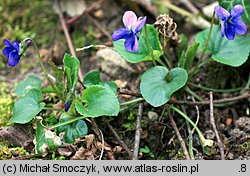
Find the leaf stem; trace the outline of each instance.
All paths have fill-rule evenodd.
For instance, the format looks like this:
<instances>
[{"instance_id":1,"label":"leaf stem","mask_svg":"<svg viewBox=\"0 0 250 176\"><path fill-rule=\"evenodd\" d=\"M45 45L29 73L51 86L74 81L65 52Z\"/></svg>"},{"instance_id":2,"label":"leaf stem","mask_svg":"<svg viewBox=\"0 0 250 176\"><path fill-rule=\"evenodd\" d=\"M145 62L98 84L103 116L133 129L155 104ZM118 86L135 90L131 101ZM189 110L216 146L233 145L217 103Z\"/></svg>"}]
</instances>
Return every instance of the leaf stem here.
<instances>
[{"instance_id":1,"label":"leaf stem","mask_svg":"<svg viewBox=\"0 0 250 176\"><path fill-rule=\"evenodd\" d=\"M153 53L150 43L148 35L147 27L147 23L145 26L145 33L146 41L149 53L149 55L154 65L156 65L155 61L153 57Z\"/></svg>"},{"instance_id":2,"label":"leaf stem","mask_svg":"<svg viewBox=\"0 0 250 176\"><path fill-rule=\"evenodd\" d=\"M250 85L250 72L249 75L248 81L245 87L245 89L249 89Z\"/></svg>"},{"instance_id":3,"label":"leaf stem","mask_svg":"<svg viewBox=\"0 0 250 176\"><path fill-rule=\"evenodd\" d=\"M138 98L127 102L121 103L120 106L127 106L132 104L136 104L136 103L146 100L143 98Z\"/></svg>"},{"instance_id":4,"label":"leaf stem","mask_svg":"<svg viewBox=\"0 0 250 176\"><path fill-rule=\"evenodd\" d=\"M156 60L158 61L156 62L158 62L163 66L167 68L167 66L160 58Z\"/></svg>"},{"instance_id":5,"label":"leaf stem","mask_svg":"<svg viewBox=\"0 0 250 176\"><path fill-rule=\"evenodd\" d=\"M170 69L171 69L173 68L173 64L170 53L170 41L168 37L166 41L167 47L166 45L166 49L165 53L166 51L166 56L168 60L170 65Z\"/></svg>"},{"instance_id":6,"label":"leaf stem","mask_svg":"<svg viewBox=\"0 0 250 176\"><path fill-rule=\"evenodd\" d=\"M206 91L210 91L215 92L224 93L233 92L237 92L243 89L245 87L241 87L229 89L216 89L210 88L200 85L198 85L194 83L188 82L190 83L186 83L189 85L196 88L202 89Z\"/></svg>"},{"instance_id":7,"label":"leaf stem","mask_svg":"<svg viewBox=\"0 0 250 176\"><path fill-rule=\"evenodd\" d=\"M199 67L200 63L201 63L206 51L207 50L211 35L213 27L215 15L215 12L213 12L212 18L209 31L208 35L204 48L200 57L193 71L192 73L191 71L190 78L197 72L197 71Z\"/></svg>"},{"instance_id":8,"label":"leaf stem","mask_svg":"<svg viewBox=\"0 0 250 176\"><path fill-rule=\"evenodd\" d=\"M81 120L87 117L81 116L79 117L73 118L64 122L55 124L55 125L50 126L46 126L47 129L53 129L63 126L70 124L79 120Z\"/></svg>"},{"instance_id":9,"label":"leaf stem","mask_svg":"<svg viewBox=\"0 0 250 176\"><path fill-rule=\"evenodd\" d=\"M60 108L48 107L44 107L43 110L47 110L58 111L62 111L63 109L64 108Z\"/></svg>"},{"instance_id":10,"label":"leaf stem","mask_svg":"<svg viewBox=\"0 0 250 176\"><path fill-rule=\"evenodd\" d=\"M205 101L203 99L194 92L188 87L186 85L185 90L185 91L200 101Z\"/></svg>"},{"instance_id":11,"label":"leaf stem","mask_svg":"<svg viewBox=\"0 0 250 176\"><path fill-rule=\"evenodd\" d=\"M207 142L208 144L207 140L207 138L206 140L202 133L193 121L185 114L180 110L177 108L171 105L168 105L168 106L179 114L192 125L198 134L199 137L201 141L203 147L206 146Z\"/></svg>"}]
</instances>

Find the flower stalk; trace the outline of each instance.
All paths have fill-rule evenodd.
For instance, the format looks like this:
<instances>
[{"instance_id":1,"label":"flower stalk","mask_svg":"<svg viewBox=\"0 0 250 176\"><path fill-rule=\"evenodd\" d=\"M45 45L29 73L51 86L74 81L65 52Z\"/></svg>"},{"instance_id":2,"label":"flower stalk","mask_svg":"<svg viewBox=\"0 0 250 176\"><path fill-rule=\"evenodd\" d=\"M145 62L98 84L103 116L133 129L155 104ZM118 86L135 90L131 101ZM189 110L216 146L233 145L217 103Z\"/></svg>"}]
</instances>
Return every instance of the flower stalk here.
<instances>
[{"instance_id":1,"label":"flower stalk","mask_svg":"<svg viewBox=\"0 0 250 176\"><path fill-rule=\"evenodd\" d=\"M195 67L190 74L190 78L196 73L199 68L200 63L201 63L204 56L208 47L208 46L210 39L213 27L215 15L215 12L213 12L211 23L209 30L208 36L204 47L201 55Z\"/></svg>"},{"instance_id":2,"label":"flower stalk","mask_svg":"<svg viewBox=\"0 0 250 176\"><path fill-rule=\"evenodd\" d=\"M34 46L39 59L39 62L44 73L46 78L48 81L51 87L55 90L58 95L60 94L60 91L56 85L54 85L49 77L49 75L42 61L42 59L39 52L38 48L35 42L34 41L32 42Z\"/></svg>"},{"instance_id":3,"label":"flower stalk","mask_svg":"<svg viewBox=\"0 0 250 176\"><path fill-rule=\"evenodd\" d=\"M213 142L214 141L210 140L205 139L205 138L202 133L193 121L185 114L177 108L171 105L168 105L168 106L179 114L187 120L194 128L198 134L199 137L202 145L202 147L209 146L209 147L213 146Z\"/></svg>"}]
</instances>

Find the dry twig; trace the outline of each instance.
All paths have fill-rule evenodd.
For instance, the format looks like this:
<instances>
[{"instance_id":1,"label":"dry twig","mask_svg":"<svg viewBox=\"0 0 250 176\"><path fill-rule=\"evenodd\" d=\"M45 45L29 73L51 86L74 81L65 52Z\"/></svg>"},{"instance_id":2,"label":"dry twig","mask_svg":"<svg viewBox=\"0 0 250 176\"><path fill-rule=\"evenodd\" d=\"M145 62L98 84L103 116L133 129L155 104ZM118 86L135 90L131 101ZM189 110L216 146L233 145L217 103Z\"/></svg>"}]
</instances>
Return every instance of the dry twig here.
<instances>
[{"instance_id":1,"label":"dry twig","mask_svg":"<svg viewBox=\"0 0 250 176\"><path fill-rule=\"evenodd\" d=\"M90 121L92 125L92 127L94 131L97 135L100 141L101 139L102 142L102 147L104 142L104 146L108 146L110 145L106 143L103 139L103 135L99 129L99 128L96 123L94 119L93 119ZM108 156L110 160L115 160L115 157L114 157L112 152L111 151L107 151ZM100 157L101 159L102 154L102 152Z\"/></svg>"},{"instance_id":2,"label":"dry twig","mask_svg":"<svg viewBox=\"0 0 250 176\"><path fill-rule=\"evenodd\" d=\"M69 24L75 21L81 17L83 15L90 12L91 11L103 2L104 2L104 0L100 0L96 2L95 2L90 6L83 11L83 13L77 16L73 17L65 22L67 23L65 24Z\"/></svg>"},{"instance_id":3,"label":"dry twig","mask_svg":"<svg viewBox=\"0 0 250 176\"><path fill-rule=\"evenodd\" d=\"M129 155L130 158L133 159L133 154L128 147L121 139L110 123L108 121L105 117L104 120L104 121L115 136L118 141L120 144L126 151Z\"/></svg>"},{"instance_id":4,"label":"dry twig","mask_svg":"<svg viewBox=\"0 0 250 176\"><path fill-rule=\"evenodd\" d=\"M135 138L134 147L133 156L136 161L138 159L139 145L140 143L141 129L142 131L141 126L141 121L143 110L143 103L139 103L138 112L136 123L136 127Z\"/></svg>"},{"instance_id":5,"label":"dry twig","mask_svg":"<svg viewBox=\"0 0 250 176\"><path fill-rule=\"evenodd\" d=\"M215 133L216 138L218 143L218 148L219 146L221 156L221 160L225 160L224 151L223 143L222 143L219 135L217 130L214 118L213 103L213 96L212 92L209 93L210 97L210 122L212 125L213 129Z\"/></svg>"},{"instance_id":6,"label":"dry twig","mask_svg":"<svg viewBox=\"0 0 250 176\"><path fill-rule=\"evenodd\" d=\"M70 54L75 57L76 57L76 55L72 40L71 39L69 32L66 25L65 20L62 13L60 2L60 0L56 0L56 5L58 9L60 21L62 27L65 35L66 40L68 44L68 46L70 50ZM83 80L83 77L82 72L80 67L79 69L78 76L80 80Z\"/></svg>"},{"instance_id":7,"label":"dry twig","mask_svg":"<svg viewBox=\"0 0 250 176\"><path fill-rule=\"evenodd\" d=\"M28 155L18 156L11 159L12 160L26 160L34 158L45 158L38 154L30 154L32 155Z\"/></svg>"},{"instance_id":8,"label":"dry twig","mask_svg":"<svg viewBox=\"0 0 250 176\"><path fill-rule=\"evenodd\" d=\"M246 95L242 95L230 98L227 98L216 100L211 101L214 103L212 104L219 104L229 102L237 101L243 99L249 98L250 96L250 94L244 94ZM200 101L193 102L187 101L171 100L168 102L170 103L182 105L210 105L210 101L208 100L209 101L205 101L199 102Z\"/></svg>"},{"instance_id":9,"label":"dry twig","mask_svg":"<svg viewBox=\"0 0 250 176\"><path fill-rule=\"evenodd\" d=\"M179 140L183 150L184 154L186 158L186 160L190 160L190 157L188 151L186 147L186 145L180 134L176 124L170 111L168 107L167 106L167 110L169 117L172 127L173 127L178 139Z\"/></svg>"},{"instance_id":10,"label":"dry twig","mask_svg":"<svg viewBox=\"0 0 250 176\"><path fill-rule=\"evenodd\" d=\"M103 25L101 25L99 21L98 21L90 15L88 13L87 16L94 25L108 38L111 40L112 38L110 34L105 28Z\"/></svg>"},{"instance_id":11,"label":"dry twig","mask_svg":"<svg viewBox=\"0 0 250 176\"><path fill-rule=\"evenodd\" d=\"M210 101L209 100L207 101L185 101L175 100L171 99L169 102L169 103L181 105L189 105L193 106L198 105L210 105ZM217 100L213 100L213 104L220 104L230 102L232 102L248 98L250 97L250 93L242 95L241 95L234 97L221 99ZM141 94L137 92L133 92L125 89L119 89L118 92L120 94L131 95L137 97L141 97Z\"/></svg>"}]
</instances>

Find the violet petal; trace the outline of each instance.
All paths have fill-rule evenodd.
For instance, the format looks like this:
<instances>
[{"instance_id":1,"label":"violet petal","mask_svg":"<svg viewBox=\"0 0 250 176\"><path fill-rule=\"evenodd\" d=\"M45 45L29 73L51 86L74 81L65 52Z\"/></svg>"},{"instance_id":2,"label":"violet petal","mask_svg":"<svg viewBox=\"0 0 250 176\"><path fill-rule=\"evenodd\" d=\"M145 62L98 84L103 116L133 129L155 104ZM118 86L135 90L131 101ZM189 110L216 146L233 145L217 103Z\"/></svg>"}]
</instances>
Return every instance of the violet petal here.
<instances>
[{"instance_id":1,"label":"violet petal","mask_svg":"<svg viewBox=\"0 0 250 176\"><path fill-rule=\"evenodd\" d=\"M5 47L2 51L3 55L4 54L7 58L12 51L13 51L13 47Z\"/></svg>"},{"instance_id":2,"label":"violet petal","mask_svg":"<svg viewBox=\"0 0 250 176\"><path fill-rule=\"evenodd\" d=\"M239 5L235 5L231 11L231 18L234 19L232 18L237 18L241 16L243 14L244 10L243 6Z\"/></svg>"},{"instance_id":3,"label":"violet petal","mask_svg":"<svg viewBox=\"0 0 250 176\"><path fill-rule=\"evenodd\" d=\"M123 28L119 28L119 29L115 31L112 35L112 40L115 41L122 39L128 38L126 37L129 35L129 31L127 29Z\"/></svg>"},{"instance_id":4,"label":"violet petal","mask_svg":"<svg viewBox=\"0 0 250 176\"><path fill-rule=\"evenodd\" d=\"M140 31L145 24L147 17L146 16L144 17L135 23L134 24L132 27L132 30L136 33L140 32Z\"/></svg>"},{"instance_id":5,"label":"violet petal","mask_svg":"<svg viewBox=\"0 0 250 176\"><path fill-rule=\"evenodd\" d=\"M135 42L135 37L133 36L129 37L131 38L126 39L125 43L124 44L125 47L128 52L133 52L133 50Z\"/></svg>"},{"instance_id":6,"label":"violet petal","mask_svg":"<svg viewBox=\"0 0 250 176\"><path fill-rule=\"evenodd\" d=\"M228 24L226 27L225 32L226 37L230 40L233 40L235 36L235 29L234 25L233 25L229 23Z\"/></svg>"},{"instance_id":7,"label":"violet petal","mask_svg":"<svg viewBox=\"0 0 250 176\"><path fill-rule=\"evenodd\" d=\"M9 66L13 66L17 65L20 59L20 56L19 56L17 51L13 50L15 51L12 51L9 55L8 60L8 64Z\"/></svg>"},{"instance_id":8,"label":"violet petal","mask_svg":"<svg viewBox=\"0 0 250 176\"><path fill-rule=\"evenodd\" d=\"M227 10L222 7L218 6L217 5L214 9L215 12L218 17L223 21L227 20L230 16L230 14Z\"/></svg>"},{"instance_id":9,"label":"violet petal","mask_svg":"<svg viewBox=\"0 0 250 176\"><path fill-rule=\"evenodd\" d=\"M137 52L138 54L139 46L138 40L136 35L134 35L134 43L133 50L136 54Z\"/></svg>"},{"instance_id":10,"label":"violet petal","mask_svg":"<svg viewBox=\"0 0 250 176\"><path fill-rule=\"evenodd\" d=\"M6 46L9 47L13 47L10 41L6 39L3 40L3 41Z\"/></svg>"},{"instance_id":11,"label":"violet petal","mask_svg":"<svg viewBox=\"0 0 250 176\"><path fill-rule=\"evenodd\" d=\"M221 35L224 36L225 35L225 31L227 24L227 22L226 21L222 21L221 26Z\"/></svg>"},{"instance_id":12,"label":"violet petal","mask_svg":"<svg viewBox=\"0 0 250 176\"><path fill-rule=\"evenodd\" d=\"M130 30L133 24L136 23L137 19L137 18L136 14L132 11L126 11L123 16L123 22L125 27Z\"/></svg>"},{"instance_id":13,"label":"violet petal","mask_svg":"<svg viewBox=\"0 0 250 176\"><path fill-rule=\"evenodd\" d=\"M14 41L12 44L14 48L15 48L18 53L20 49L19 44L17 41Z\"/></svg>"},{"instance_id":14,"label":"violet petal","mask_svg":"<svg viewBox=\"0 0 250 176\"><path fill-rule=\"evenodd\" d=\"M235 33L240 35L244 35L247 31L247 27L243 21L239 20L238 20L235 26Z\"/></svg>"}]
</instances>

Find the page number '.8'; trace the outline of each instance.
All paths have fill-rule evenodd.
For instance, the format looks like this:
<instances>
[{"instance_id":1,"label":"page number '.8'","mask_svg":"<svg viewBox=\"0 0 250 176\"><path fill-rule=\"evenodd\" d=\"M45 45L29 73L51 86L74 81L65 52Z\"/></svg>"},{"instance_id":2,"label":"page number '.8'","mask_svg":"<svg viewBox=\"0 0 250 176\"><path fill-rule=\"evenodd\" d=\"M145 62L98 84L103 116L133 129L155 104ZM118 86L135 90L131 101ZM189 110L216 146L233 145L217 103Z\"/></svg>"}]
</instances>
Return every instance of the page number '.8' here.
<instances>
[{"instance_id":1,"label":"page number '.8'","mask_svg":"<svg viewBox=\"0 0 250 176\"><path fill-rule=\"evenodd\" d=\"M247 168L246 169L246 164L241 164L241 168L239 172L246 172Z\"/></svg>"}]
</instances>

